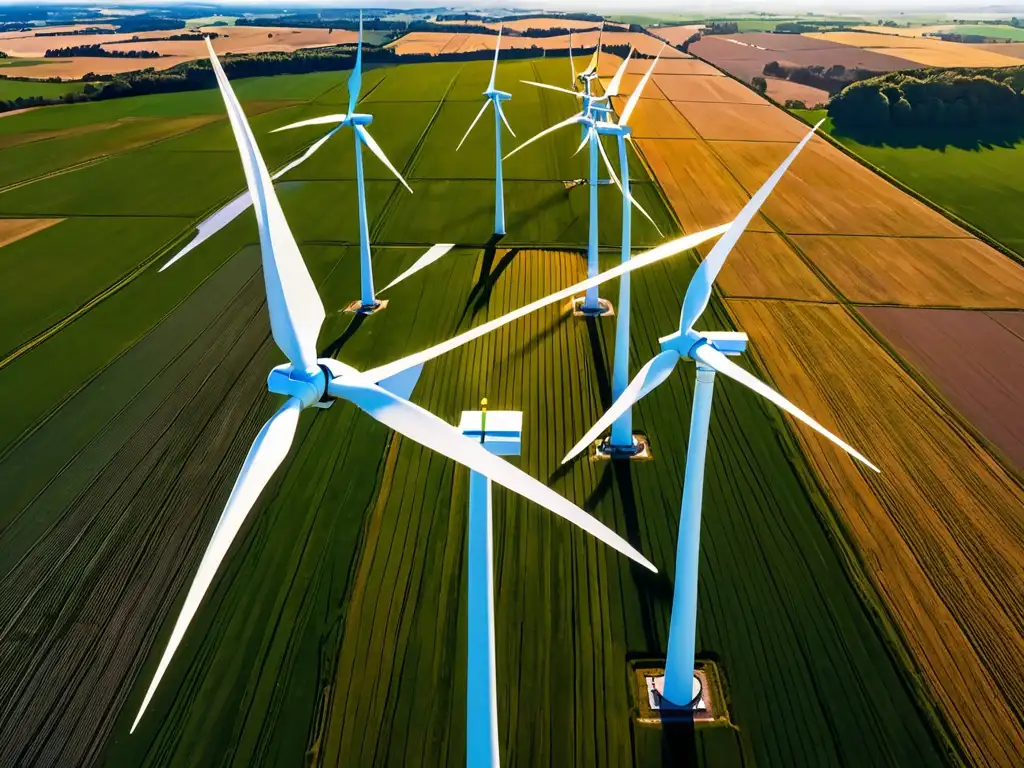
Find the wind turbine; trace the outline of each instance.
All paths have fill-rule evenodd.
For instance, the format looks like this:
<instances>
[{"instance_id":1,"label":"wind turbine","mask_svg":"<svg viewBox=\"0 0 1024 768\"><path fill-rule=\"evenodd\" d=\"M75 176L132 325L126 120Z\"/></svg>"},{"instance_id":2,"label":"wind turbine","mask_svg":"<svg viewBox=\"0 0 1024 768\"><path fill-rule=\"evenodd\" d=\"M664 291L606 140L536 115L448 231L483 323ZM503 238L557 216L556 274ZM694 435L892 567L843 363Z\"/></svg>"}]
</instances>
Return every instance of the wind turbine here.
<instances>
[{"instance_id":1,"label":"wind turbine","mask_svg":"<svg viewBox=\"0 0 1024 768\"><path fill-rule=\"evenodd\" d=\"M632 213L628 159L626 148L627 139L631 140L631 129L628 122L659 60L660 54L654 60L629 98L617 123L598 121L594 129L597 134L615 136L620 166L621 188L623 194L621 259L624 264L631 258L631 227ZM621 279L617 313L612 386L613 398L618 399L626 389L628 379L630 324L630 278L627 273ZM637 450L632 431L632 412L630 407L613 423L607 449L612 455L635 455ZM628 54L626 59L609 85L608 93L616 96L629 58ZM612 172L612 179L618 181ZM599 143L602 153L604 148Z\"/></svg>"},{"instance_id":2,"label":"wind turbine","mask_svg":"<svg viewBox=\"0 0 1024 768\"><path fill-rule=\"evenodd\" d=\"M307 126L337 123L336 127L324 137L324 141L345 126L351 126L354 132L360 241L361 286L361 302L358 312L371 313L380 307L375 295L374 289L366 207L362 147L366 146L382 162L411 194L412 190L365 127L374 121L372 115L355 112L361 88L362 34L362 15L360 15L359 40L355 65L348 81L349 97L347 113L324 116L301 121L278 128L273 133Z\"/></svg>"},{"instance_id":3,"label":"wind turbine","mask_svg":"<svg viewBox=\"0 0 1024 768\"><path fill-rule=\"evenodd\" d=\"M493 454L449 424L406 399L421 367L406 364L387 377L371 377L337 360L316 357L316 343L326 313L288 225L250 127L208 38L209 54L241 157L246 181L256 208L265 285L273 339L290 362L274 367L268 378L268 390L289 398L259 432L245 460L193 580L160 661L131 729L135 730L235 536L265 486L286 457L294 440L300 412L308 407L327 408L337 399L348 400L379 422L410 439L449 458L556 513L652 571L657 571L640 553L603 524L532 477Z\"/></svg>"},{"instance_id":4,"label":"wind turbine","mask_svg":"<svg viewBox=\"0 0 1024 768\"><path fill-rule=\"evenodd\" d=\"M487 89L482 93L487 99L470 125L456 149L458 151L489 105L493 105L495 116L495 209L494 234L503 236L506 232L505 228L503 186L503 177L501 145L502 122L514 138L515 135L503 113L501 102L510 100L513 96L509 93L495 89L495 79L500 47L502 27L500 25L490 79Z\"/></svg>"},{"instance_id":5,"label":"wind turbine","mask_svg":"<svg viewBox=\"0 0 1024 768\"><path fill-rule=\"evenodd\" d=\"M581 124L583 132L583 141L578 148L577 153L589 143L589 198L588 277L595 277L599 272L598 201L598 159L602 158L613 181L619 183L599 137L596 126L601 115L611 109L605 106L613 95L617 95L632 51L622 62L604 95L595 98L590 95L590 85L596 75L598 48L590 64L581 76L586 91L582 94L548 84L531 81L521 81L527 84L572 95L584 99L581 111L558 123L540 132L517 147L507 155L506 159L543 137L568 125ZM599 298L598 290L595 286L586 292L580 310L583 314L595 316L606 313L610 308L610 303ZM630 204L636 206L651 223L658 229L653 220L631 195L628 190L619 185ZM588 75L593 69L594 77Z\"/></svg>"},{"instance_id":6,"label":"wind turbine","mask_svg":"<svg viewBox=\"0 0 1024 768\"><path fill-rule=\"evenodd\" d=\"M610 409L564 458L563 465L580 453L636 402L666 380L682 358L693 360L696 365L696 384L686 459L680 527L678 537L673 602L667 651L663 694L667 701L678 706L689 706L696 702L701 691L694 670L699 541L705 458L715 373L720 373L751 389L813 429L876 472L881 471L860 453L768 386L727 358L743 352L746 348L747 334L731 332L720 333L696 331L693 327L710 302L714 282L729 253L785 172L819 127L820 121L802 140L747 204L696 271L687 288L682 305L679 331L660 340L663 351L644 365Z\"/></svg>"}]
</instances>

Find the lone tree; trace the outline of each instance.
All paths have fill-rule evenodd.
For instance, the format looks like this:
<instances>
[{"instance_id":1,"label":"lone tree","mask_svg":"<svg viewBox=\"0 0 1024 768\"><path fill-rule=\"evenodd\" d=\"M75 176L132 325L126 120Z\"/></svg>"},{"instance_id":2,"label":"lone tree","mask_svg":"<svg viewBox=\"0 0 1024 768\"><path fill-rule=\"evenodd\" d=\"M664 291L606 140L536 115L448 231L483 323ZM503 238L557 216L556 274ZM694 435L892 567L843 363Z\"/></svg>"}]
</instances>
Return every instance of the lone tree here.
<instances>
[{"instance_id":1,"label":"lone tree","mask_svg":"<svg viewBox=\"0 0 1024 768\"><path fill-rule=\"evenodd\" d=\"M751 81L751 85L756 92L762 95L765 95L767 90L767 82L765 78L761 76L754 76Z\"/></svg>"}]
</instances>

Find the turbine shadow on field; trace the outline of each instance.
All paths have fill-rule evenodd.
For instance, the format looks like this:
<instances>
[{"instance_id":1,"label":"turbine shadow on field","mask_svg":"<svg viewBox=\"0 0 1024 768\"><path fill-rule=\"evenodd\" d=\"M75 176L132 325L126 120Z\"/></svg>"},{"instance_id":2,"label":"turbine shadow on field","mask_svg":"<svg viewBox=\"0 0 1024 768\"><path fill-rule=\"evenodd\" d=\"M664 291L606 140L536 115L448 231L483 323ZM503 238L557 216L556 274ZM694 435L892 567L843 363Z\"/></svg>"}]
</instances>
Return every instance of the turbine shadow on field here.
<instances>
[{"instance_id":1,"label":"turbine shadow on field","mask_svg":"<svg viewBox=\"0 0 1024 768\"><path fill-rule=\"evenodd\" d=\"M676 768L695 768L698 764L695 731L692 716L675 720L662 722L662 764Z\"/></svg>"},{"instance_id":2,"label":"turbine shadow on field","mask_svg":"<svg viewBox=\"0 0 1024 768\"><path fill-rule=\"evenodd\" d=\"M568 312L563 312L547 327L542 331L529 339L519 348L511 352L509 358L518 358L531 352L537 349L549 339L556 334L561 331L566 322L573 316Z\"/></svg>"},{"instance_id":3,"label":"turbine shadow on field","mask_svg":"<svg viewBox=\"0 0 1024 768\"><path fill-rule=\"evenodd\" d=\"M498 242L503 238L499 235L492 235L484 249L484 255L478 280L471 290L459 320L460 325L465 319L468 314L475 315L488 306L493 288L502 274L520 252L518 248L509 249L495 265L495 260Z\"/></svg>"},{"instance_id":4,"label":"turbine shadow on field","mask_svg":"<svg viewBox=\"0 0 1024 768\"><path fill-rule=\"evenodd\" d=\"M350 322L341 335L324 348L320 355L322 357L336 358L339 353L344 346L354 335L365 320L367 316L362 314L354 314Z\"/></svg>"}]
</instances>

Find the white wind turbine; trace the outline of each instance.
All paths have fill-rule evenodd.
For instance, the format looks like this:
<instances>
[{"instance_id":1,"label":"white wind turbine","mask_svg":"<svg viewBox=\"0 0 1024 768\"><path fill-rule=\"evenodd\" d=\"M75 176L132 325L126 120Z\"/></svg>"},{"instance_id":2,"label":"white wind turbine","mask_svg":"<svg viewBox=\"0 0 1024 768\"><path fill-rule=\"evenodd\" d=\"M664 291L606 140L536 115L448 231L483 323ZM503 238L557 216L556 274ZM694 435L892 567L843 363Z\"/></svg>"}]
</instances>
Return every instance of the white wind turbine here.
<instances>
[{"instance_id":1,"label":"white wind turbine","mask_svg":"<svg viewBox=\"0 0 1024 768\"><path fill-rule=\"evenodd\" d=\"M631 54L632 49L620 66L604 94L599 97L590 96L590 84L596 77L596 50L594 59L581 76L586 90L583 94L548 84L529 81L521 81L527 84L583 98L583 107L580 112L540 132L517 147L507 155L506 159L543 137L569 125L580 123L583 131L583 140L576 152L580 152L589 142L589 200L588 277L595 277L599 272L598 199L598 157L603 160L612 180L618 185L630 204L634 206L658 229L652 218L619 183L596 129L599 118L610 110L610 98L618 94ZM608 305L602 306L596 286L586 292L580 309L584 314L599 315L607 311ZM586 76L591 70L595 73L593 77Z\"/></svg>"},{"instance_id":2,"label":"white wind turbine","mask_svg":"<svg viewBox=\"0 0 1024 768\"><path fill-rule=\"evenodd\" d=\"M853 448L761 381L727 358L745 351L746 334L731 332L718 333L697 331L693 327L710 302L714 282L729 253L792 162L816 132L820 122L802 140L747 204L699 267L688 286L683 300L679 331L660 340L663 351L644 365L610 409L572 449L562 463L566 463L581 452L637 401L666 380L682 358L693 360L696 365L696 383L686 459L680 527L678 537L673 601L667 653L663 695L669 703L684 706L692 705L699 695L699 684L694 674L694 666L700 521L706 448L715 373L720 373L751 389L813 429L876 472L881 471Z\"/></svg>"},{"instance_id":3,"label":"white wind turbine","mask_svg":"<svg viewBox=\"0 0 1024 768\"><path fill-rule=\"evenodd\" d=\"M621 258L623 263L628 262L631 256L631 229L632 213L628 159L626 147L627 139L631 141L631 129L628 122L660 58L656 56L628 100L617 123L598 121L594 130L599 135L612 135L616 140L620 167L621 183L610 173L623 192ZM630 324L630 277L626 273L620 280L620 288L616 320L616 329L612 387L612 398L618 399L625 390L628 379ZM612 425L608 448L612 454L631 455L636 453L632 429L632 410L628 407ZM629 55L609 85L607 92L616 96L629 59ZM599 144L602 154L605 149ZM611 164L605 156L606 164Z\"/></svg>"},{"instance_id":4,"label":"white wind turbine","mask_svg":"<svg viewBox=\"0 0 1024 768\"><path fill-rule=\"evenodd\" d=\"M495 52L490 79L487 89L482 93L487 99L470 125L456 149L458 151L489 105L493 106L495 115L495 207L494 234L503 236L506 232L505 227L503 185L503 175L501 145L502 122L514 138L515 134L504 115L501 102L512 99L512 94L495 89L495 80L499 54L502 28L499 27Z\"/></svg>"},{"instance_id":5,"label":"white wind turbine","mask_svg":"<svg viewBox=\"0 0 1024 768\"><path fill-rule=\"evenodd\" d=\"M288 130L307 126L337 123L336 127L320 141L325 141L346 126L352 126L355 136L355 150L360 241L361 288L361 303L360 312L372 312L379 307L374 290L365 194L362 147L366 146L382 162L411 194L412 190L365 127L374 121L372 115L355 112L361 87L362 31L362 17L360 13L359 40L355 65L348 81L349 96L348 111L343 114L328 115L301 121L278 128L274 132Z\"/></svg>"},{"instance_id":6,"label":"white wind turbine","mask_svg":"<svg viewBox=\"0 0 1024 768\"><path fill-rule=\"evenodd\" d=\"M268 481L286 457L294 439L300 412L309 407L328 408L335 399L348 400L379 422L410 439L449 458L554 512L652 571L656 570L640 553L603 524L532 477L494 455L449 424L405 399L421 368L416 362L399 366L392 374L375 378L336 360L316 357L316 342L326 314L282 211L262 157L245 116L208 40L209 54L239 150L248 187L255 202L268 307L273 338L290 362L273 368L268 378L268 390L289 398L259 432L245 460L190 587L163 654L130 731L134 732L235 536Z\"/></svg>"}]
</instances>

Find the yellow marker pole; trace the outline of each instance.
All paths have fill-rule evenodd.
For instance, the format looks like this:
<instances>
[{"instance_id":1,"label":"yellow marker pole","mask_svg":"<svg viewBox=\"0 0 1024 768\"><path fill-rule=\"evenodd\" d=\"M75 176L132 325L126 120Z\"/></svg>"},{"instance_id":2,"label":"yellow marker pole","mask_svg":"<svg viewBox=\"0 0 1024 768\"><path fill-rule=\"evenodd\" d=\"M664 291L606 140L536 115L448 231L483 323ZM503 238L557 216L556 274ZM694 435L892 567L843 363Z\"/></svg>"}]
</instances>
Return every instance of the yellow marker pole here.
<instances>
[{"instance_id":1,"label":"yellow marker pole","mask_svg":"<svg viewBox=\"0 0 1024 768\"><path fill-rule=\"evenodd\" d=\"M481 429L480 442L484 444L485 440L486 418L488 401L486 397L481 399L480 405L481 407Z\"/></svg>"}]
</instances>

